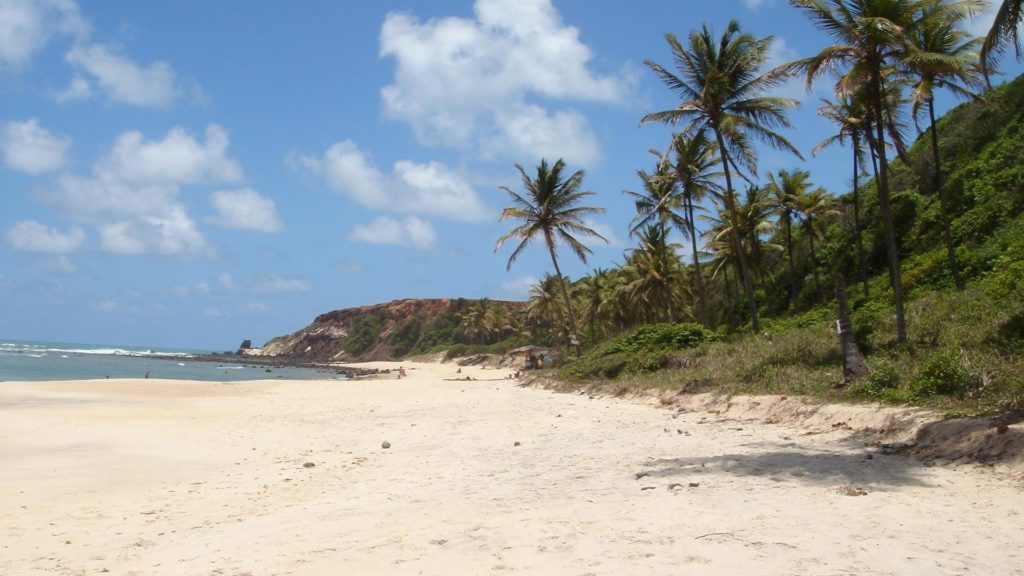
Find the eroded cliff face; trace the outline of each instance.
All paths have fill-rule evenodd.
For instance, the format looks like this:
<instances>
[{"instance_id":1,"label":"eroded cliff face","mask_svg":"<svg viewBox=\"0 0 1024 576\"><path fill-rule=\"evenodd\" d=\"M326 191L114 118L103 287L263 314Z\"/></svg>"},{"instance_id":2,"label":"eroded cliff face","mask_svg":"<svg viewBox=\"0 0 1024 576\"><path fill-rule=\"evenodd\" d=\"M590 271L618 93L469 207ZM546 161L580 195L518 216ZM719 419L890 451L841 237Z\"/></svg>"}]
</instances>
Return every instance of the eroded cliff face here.
<instances>
[{"instance_id":1,"label":"eroded cliff face","mask_svg":"<svg viewBox=\"0 0 1024 576\"><path fill-rule=\"evenodd\" d=\"M251 352L255 354L290 357L320 361L351 362L395 359L402 355L394 350L400 335L403 342L430 337L432 332L457 325L463 312L475 301L462 299L404 299L381 304L332 311L318 316L310 325L291 334L273 338L260 349ZM515 309L525 304L520 302L491 301L492 305L499 305Z\"/></svg>"}]
</instances>

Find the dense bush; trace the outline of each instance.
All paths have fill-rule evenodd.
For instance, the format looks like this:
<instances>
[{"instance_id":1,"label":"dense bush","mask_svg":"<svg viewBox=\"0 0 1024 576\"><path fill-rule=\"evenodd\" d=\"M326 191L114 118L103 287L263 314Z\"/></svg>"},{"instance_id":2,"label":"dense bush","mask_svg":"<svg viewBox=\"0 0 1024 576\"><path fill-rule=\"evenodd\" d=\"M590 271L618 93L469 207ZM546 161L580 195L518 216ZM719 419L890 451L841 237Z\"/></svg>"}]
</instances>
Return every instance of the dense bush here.
<instances>
[{"instance_id":1,"label":"dense bush","mask_svg":"<svg viewBox=\"0 0 1024 576\"><path fill-rule=\"evenodd\" d=\"M717 340L718 336L701 325L693 323L660 323L646 325L619 337L585 355L581 358L567 365L564 371L566 375L576 378L587 378L594 377L615 378L622 374L638 374L654 372L666 366L674 351L697 347L704 343Z\"/></svg>"},{"instance_id":2,"label":"dense bush","mask_svg":"<svg viewBox=\"0 0 1024 576\"><path fill-rule=\"evenodd\" d=\"M383 320L378 316L371 315L358 317L353 323L348 336L342 339L341 345L343 350L351 354L356 355L361 354L371 348L377 340L383 327Z\"/></svg>"}]
</instances>

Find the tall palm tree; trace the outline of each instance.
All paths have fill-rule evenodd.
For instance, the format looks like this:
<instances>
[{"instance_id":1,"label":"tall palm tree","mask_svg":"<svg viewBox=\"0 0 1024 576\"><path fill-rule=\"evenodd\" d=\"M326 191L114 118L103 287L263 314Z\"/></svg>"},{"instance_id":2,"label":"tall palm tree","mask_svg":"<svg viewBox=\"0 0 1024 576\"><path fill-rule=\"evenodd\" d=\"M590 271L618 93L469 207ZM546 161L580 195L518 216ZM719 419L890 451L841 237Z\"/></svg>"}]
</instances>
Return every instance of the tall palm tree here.
<instances>
[{"instance_id":1,"label":"tall palm tree","mask_svg":"<svg viewBox=\"0 0 1024 576\"><path fill-rule=\"evenodd\" d=\"M804 170L789 171L780 169L777 176L769 173L769 183L767 187L771 195L770 204L778 216L778 225L785 234L787 259L788 263L789 297L788 305L792 305L796 300L797 288L796 269L793 248L792 229L799 212L798 199L802 197L811 186L809 181L810 173Z\"/></svg>"},{"instance_id":2,"label":"tall palm tree","mask_svg":"<svg viewBox=\"0 0 1024 576\"><path fill-rule=\"evenodd\" d=\"M957 289L962 289L963 285L952 236L948 200L942 189L939 146L934 107L934 91L939 88L945 88L958 96L979 98L972 89L982 88L983 84L976 51L980 41L962 30L963 21L975 15L985 5L978 0L958 0L949 2L937 2L924 8L921 23L909 37L913 49L902 62L916 81L912 92L913 114L916 120L922 106L927 106L931 139L932 166L931 187L938 199L951 275Z\"/></svg>"},{"instance_id":3,"label":"tall palm tree","mask_svg":"<svg viewBox=\"0 0 1024 576\"><path fill-rule=\"evenodd\" d=\"M652 151L658 158L655 174L648 174L642 170L636 171L643 184L644 192L625 190L622 192L634 199L636 214L630 223L630 236L640 235L651 227L657 227L661 238L667 238L670 224L684 230L686 226L685 217L677 212L681 207L681 198L676 192L676 180L670 173L670 164L656 151ZM665 303L669 321L675 321L675 303L671 292L667 292L668 298ZM667 260L661 263L660 269L668 270L667 251L661 251L661 256Z\"/></svg>"},{"instance_id":4,"label":"tall palm tree","mask_svg":"<svg viewBox=\"0 0 1024 576\"><path fill-rule=\"evenodd\" d=\"M836 89L837 95L851 95L865 90L873 137L869 140L878 162L877 190L885 234L891 284L894 294L897 340L904 343L907 338L899 253L892 212L886 147L887 117L885 76L887 70L901 61L910 51L907 37L912 34L922 12L933 0L789 0L790 4L805 12L815 25L836 39L837 43L827 47L814 56L791 63L789 69L805 71L808 89L815 78L827 71L839 71Z\"/></svg>"},{"instance_id":5,"label":"tall palm tree","mask_svg":"<svg viewBox=\"0 0 1024 576\"><path fill-rule=\"evenodd\" d=\"M736 217L736 206L732 177L734 170L756 172L757 155L751 141L759 140L774 148L789 151L800 157L799 151L774 129L791 126L784 113L798 104L795 100L763 95L766 91L780 83L786 77L782 70L759 73L768 58L772 37L757 38L750 34L741 33L739 24L733 19L717 42L706 24L700 31L691 32L686 49L671 33L664 36L670 46L678 74L650 60L644 61L666 85L681 98L680 104L673 109L647 114L641 120L641 124L654 121L674 124L685 122L682 134L693 135L705 130L714 135L721 156L726 185L725 194L726 211L734 218L732 242L736 245L744 290L754 332L760 332L753 280L742 249Z\"/></svg>"},{"instance_id":6,"label":"tall palm tree","mask_svg":"<svg viewBox=\"0 0 1024 576\"><path fill-rule=\"evenodd\" d=\"M866 131L868 127L867 117L862 93L838 96L835 102L828 99L822 99L822 104L818 109L818 114L836 124L839 129L836 133L824 139L813 149L812 154L816 156L823 148L834 144L845 145L846 139L850 140L853 159L853 226L857 249L858 266L865 299L870 296L867 267L862 235L862 229L860 217L859 176L865 172L864 165L865 154L863 146Z\"/></svg>"},{"instance_id":7,"label":"tall palm tree","mask_svg":"<svg viewBox=\"0 0 1024 576\"><path fill-rule=\"evenodd\" d=\"M987 78L990 74L999 57L1005 50L1007 42L1013 45L1017 59L1020 59L1022 55L1019 29L1024 21L1024 0L1003 0L997 12L990 30L986 36L981 48L980 59L983 72Z\"/></svg>"},{"instance_id":8,"label":"tall palm tree","mask_svg":"<svg viewBox=\"0 0 1024 576\"><path fill-rule=\"evenodd\" d=\"M499 187L510 195L513 205L502 210L500 220L513 219L523 221L496 241L495 252L508 240L514 238L520 241L508 259L507 269L531 242L540 237L548 249L564 300L575 348L580 354L580 340L567 287L558 264L556 245L562 241L584 263L592 251L578 239L575 235L593 237L607 241L603 236L585 224L584 218L589 215L603 213L604 209L599 207L579 206L580 202L594 193L581 189L585 172L579 170L564 178L565 162L560 159L551 167L543 158L532 179L520 165L516 163L526 194L522 196L505 186Z\"/></svg>"},{"instance_id":9,"label":"tall palm tree","mask_svg":"<svg viewBox=\"0 0 1024 576\"><path fill-rule=\"evenodd\" d=\"M698 301L698 319L702 322L707 322L706 315L707 305L697 239L695 213L701 203L707 196L718 197L720 188L716 179L724 173L715 169L722 164L716 145L710 142L705 131L700 131L688 138L678 134L674 136L672 146L674 175L679 184L679 191L686 214L685 221L690 240L691 251Z\"/></svg>"}]
</instances>

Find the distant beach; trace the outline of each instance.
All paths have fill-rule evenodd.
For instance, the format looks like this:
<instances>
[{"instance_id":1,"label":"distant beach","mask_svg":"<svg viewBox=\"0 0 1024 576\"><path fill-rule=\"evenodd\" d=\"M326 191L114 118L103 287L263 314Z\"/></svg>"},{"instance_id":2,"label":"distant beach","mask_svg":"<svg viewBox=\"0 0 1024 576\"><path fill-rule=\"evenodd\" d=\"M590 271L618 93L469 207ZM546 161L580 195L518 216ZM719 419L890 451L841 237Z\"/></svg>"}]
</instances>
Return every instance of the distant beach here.
<instances>
[{"instance_id":1,"label":"distant beach","mask_svg":"<svg viewBox=\"0 0 1024 576\"><path fill-rule=\"evenodd\" d=\"M328 371L308 368L283 366L266 367L246 358L225 355L223 359L210 362L210 351L152 348L133 346L107 346L70 343L0 340L0 381L36 381L120 378L145 378L185 380L214 381L236 381L275 378L295 380L331 379L341 377Z\"/></svg>"}]
</instances>

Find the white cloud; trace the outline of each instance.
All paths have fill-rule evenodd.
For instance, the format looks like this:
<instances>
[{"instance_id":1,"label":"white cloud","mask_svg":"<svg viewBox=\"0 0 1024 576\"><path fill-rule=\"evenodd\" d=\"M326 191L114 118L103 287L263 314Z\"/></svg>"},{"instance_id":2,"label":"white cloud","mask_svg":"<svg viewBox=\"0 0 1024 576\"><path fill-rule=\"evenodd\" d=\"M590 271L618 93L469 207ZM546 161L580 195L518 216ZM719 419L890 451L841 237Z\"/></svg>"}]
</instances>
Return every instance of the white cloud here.
<instances>
[{"instance_id":1,"label":"white cloud","mask_svg":"<svg viewBox=\"0 0 1024 576\"><path fill-rule=\"evenodd\" d=\"M251 189L240 189L238 190L222 190L213 193L210 198L211 203L219 214L219 218L214 222L220 225L229 228L271 233L283 230L283 224L278 214L273 200Z\"/></svg>"},{"instance_id":2,"label":"white cloud","mask_svg":"<svg viewBox=\"0 0 1024 576\"><path fill-rule=\"evenodd\" d=\"M91 87L83 86L83 82L87 82L84 75L91 77L108 95L114 101L143 107L166 107L175 101L181 94L174 71L167 62L156 61L145 67L141 66L122 54L116 46L95 43L90 45L77 45L67 54L66 59L77 71L71 86L63 95L79 96L93 93Z\"/></svg>"},{"instance_id":3,"label":"white cloud","mask_svg":"<svg viewBox=\"0 0 1024 576\"><path fill-rule=\"evenodd\" d=\"M241 178L242 172L238 162L227 155L229 141L226 132L215 124L206 129L206 142L201 142L180 128L174 128L161 140L147 140L137 131L124 132L116 138L109 154L94 166L93 175L88 177L64 174L58 178L54 189L44 194L44 199L62 208L69 219L97 226L102 249L121 255L153 254L171 256L192 256L208 254L208 244L179 198L181 185L214 182L230 182Z\"/></svg>"},{"instance_id":4,"label":"white cloud","mask_svg":"<svg viewBox=\"0 0 1024 576\"><path fill-rule=\"evenodd\" d=\"M162 140L145 140L141 132L131 131L120 134L116 139L109 154L100 165L99 172L108 173L120 180L131 182L197 183L206 181L235 182L242 178L242 171L238 162L226 155L229 142L228 133L217 124L210 124L205 131L206 140L204 144L181 128L172 128Z\"/></svg>"},{"instance_id":5,"label":"white cloud","mask_svg":"<svg viewBox=\"0 0 1024 576\"><path fill-rule=\"evenodd\" d=\"M461 221L481 221L492 218L491 211L482 203L469 183L453 170L438 162L423 164L402 160L395 163L391 174L383 174L367 155L350 139L331 145L322 158L292 155L289 163L321 173L331 188L344 194L356 203L369 208L396 212L438 216Z\"/></svg>"},{"instance_id":6,"label":"white cloud","mask_svg":"<svg viewBox=\"0 0 1024 576\"><path fill-rule=\"evenodd\" d=\"M501 290L505 293L513 297L526 299L528 296L531 288L540 283L536 277L528 276L521 276L506 281L501 284Z\"/></svg>"},{"instance_id":7,"label":"white cloud","mask_svg":"<svg viewBox=\"0 0 1024 576\"><path fill-rule=\"evenodd\" d=\"M85 37L89 32L89 26L81 16L77 4L74 0L0 0L0 65L21 66L26 65L35 53L42 49L54 35L69 35L77 37Z\"/></svg>"},{"instance_id":8,"label":"white cloud","mask_svg":"<svg viewBox=\"0 0 1024 576\"><path fill-rule=\"evenodd\" d=\"M59 102L68 102L86 100L90 99L94 94L91 84L81 74L75 74L67 88L59 91L54 94L54 98Z\"/></svg>"},{"instance_id":9,"label":"white cloud","mask_svg":"<svg viewBox=\"0 0 1024 576\"><path fill-rule=\"evenodd\" d=\"M301 278L290 278L282 277L275 273L258 276L251 285L251 291L258 293L274 293L297 292L309 292L312 288L311 284L306 280Z\"/></svg>"},{"instance_id":10,"label":"white cloud","mask_svg":"<svg viewBox=\"0 0 1024 576\"><path fill-rule=\"evenodd\" d=\"M392 12L386 18L380 33L381 56L392 57L398 62L394 82L381 91L386 113L409 123L423 143L479 150L486 155L510 154L516 157L546 155L565 158L568 162L591 165L599 159L598 143L581 114L568 110L551 111L540 107L537 99L615 103L623 100L627 90L623 82L613 77L597 75L588 69L592 51L580 41L577 28L565 25L549 0L476 0L473 19L451 17L420 22L411 14ZM526 124L545 120L556 123L557 127L534 127L532 136L522 139L516 130Z\"/></svg>"},{"instance_id":11,"label":"white cloud","mask_svg":"<svg viewBox=\"0 0 1024 576\"><path fill-rule=\"evenodd\" d=\"M384 217L380 217L365 225L357 225L349 235L350 240L358 242L404 246L422 250L430 250L436 243L436 233L430 223L415 217L411 216L400 220Z\"/></svg>"},{"instance_id":12,"label":"white cloud","mask_svg":"<svg viewBox=\"0 0 1024 576\"><path fill-rule=\"evenodd\" d=\"M6 233L8 243L15 249L27 251L61 253L73 252L81 248L87 238L85 232L79 228L72 228L66 232L49 228L37 222L31 221L16 222Z\"/></svg>"},{"instance_id":13,"label":"white cloud","mask_svg":"<svg viewBox=\"0 0 1024 576\"><path fill-rule=\"evenodd\" d=\"M751 10L756 9L761 6L766 4L770 4L772 0L743 0L743 3L746 8Z\"/></svg>"},{"instance_id":14,"label":"white cloud","mask_svg":"<svg viewBox=\"0 0 1024 576\"><path fill-rule=\"evenodd\" d=\"M5 163L13 169L32 174L38 174L59 170L64 164L66 155L72 144L72 139L68 136L57 136L40 126L37 118L32 118L23 122L12 121L5 123L0 130L0 149L3 153Z\"/></svg>"},{"instance_id":15,"label":"white cloud","mask_svg":"<svg viewBox=\"0 0 1024 576\"><path fill-rule=\"evenodd\" d=\"M207 250L206 242L195 223L187 214L183 206L175 204L167 207L158 214L152 214L129 220L125 220L99 225L100 243L101 248L116 254L127 255L155 254L165 256L198 255L204 254Z\"/></svg>"}]
</instances>

